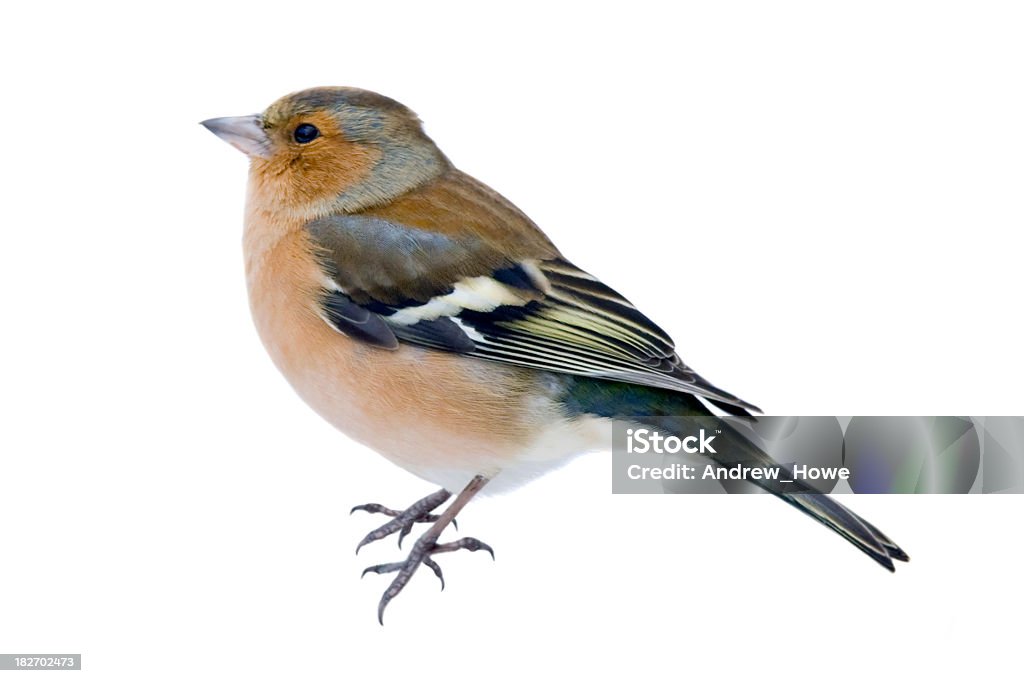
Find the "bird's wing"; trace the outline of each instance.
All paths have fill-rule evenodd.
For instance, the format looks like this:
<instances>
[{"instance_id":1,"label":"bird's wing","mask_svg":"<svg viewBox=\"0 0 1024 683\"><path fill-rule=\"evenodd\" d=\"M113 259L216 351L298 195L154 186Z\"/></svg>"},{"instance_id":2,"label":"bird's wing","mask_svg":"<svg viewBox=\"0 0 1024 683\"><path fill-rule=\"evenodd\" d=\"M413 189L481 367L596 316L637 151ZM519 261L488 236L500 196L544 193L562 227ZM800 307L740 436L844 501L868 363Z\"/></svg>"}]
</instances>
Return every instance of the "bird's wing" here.
<instances>
[{"instance_id":1,"label":"bird's wing","mask_svg":"<svg viewBox=\"0 0 1024 683\"><path fill-rule=\"evenodd\" d=\"M681 391L701 396L728 413L744 414L757 408L710 384L681 361L669 336L618 293L561 257L533 224L497 194L478 196L487 189L475 184L439 203L435 187L426 200L411 197L384 213L329 216L309 223L306 228L319 252L325 274L321 316L338 331L376 346L393 349L403 342L535 369L615 380ZM458 230L458 222L482 222L471 230ZM458 202L467 195L478 201L462 206ZM454 204L461 210L449 213L443 208Z\"/></svg>"}]
</instances>

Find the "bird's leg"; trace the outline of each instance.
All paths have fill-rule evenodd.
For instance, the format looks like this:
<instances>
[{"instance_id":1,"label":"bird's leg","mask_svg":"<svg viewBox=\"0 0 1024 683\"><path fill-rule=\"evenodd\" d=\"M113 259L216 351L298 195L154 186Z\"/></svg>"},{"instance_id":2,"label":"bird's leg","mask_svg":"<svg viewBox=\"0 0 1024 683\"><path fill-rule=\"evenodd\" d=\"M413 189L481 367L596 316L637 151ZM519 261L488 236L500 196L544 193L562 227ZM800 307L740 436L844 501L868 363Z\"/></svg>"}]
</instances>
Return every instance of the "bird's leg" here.
<instances>
[{"instance_id":1,"label":"bird's leg","mask_svg":"<svg viewBox=\"0 0 1024 683\"><path fill-rule=\"evenodd\" d=\"M417 501L403 511L397 511L375 503L364 504L353 507L350 514L358 510L392 516L392 520L373 530L362 539L357 546L356 553L365 545L382 539L399 531L398 543L400 548L403 539L412 529L415 523L437 522L439 515L429 514L451 497L451 493L444 488Z\"/></svg>"},{"instance_id":2,"label":"bird's leg","mask_svg":"<svg viewBox=\"0 0 1024 683\"><path fill-rule=\"evenodd\" d=\"M470 482L450 505L438 517L434 524L417 540L405 561L368 567L362 575L371 572L379 574L394 572L399 572L384 593L378 605L378 619L383 625L383 613L388 603L401 592L421 564L428 566L441 581L443 591L444 579L440 568L431 555L463 549L472 551L487 550L494 559L494 552L488 545L474 538L463 538L449 543L437 544L439 536L458 513L481 488L487 483L488 479L478 475Z\"/></svg>"}]
</instances>

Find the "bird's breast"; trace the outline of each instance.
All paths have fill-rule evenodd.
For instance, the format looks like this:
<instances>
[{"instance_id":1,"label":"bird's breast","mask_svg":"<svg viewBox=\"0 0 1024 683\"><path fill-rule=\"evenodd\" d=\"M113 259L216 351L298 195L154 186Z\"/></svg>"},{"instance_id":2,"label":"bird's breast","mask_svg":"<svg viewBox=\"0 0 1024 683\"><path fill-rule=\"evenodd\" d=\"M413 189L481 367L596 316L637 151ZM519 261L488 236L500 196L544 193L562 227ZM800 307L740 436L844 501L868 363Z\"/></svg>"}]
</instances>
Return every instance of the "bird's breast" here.
<instances>
[{"instance_id":1,"label":"bird's breast","mask_svg":"<svg viewBox=\"0 0 1024 683\"><path fill-rule=\"evenodd\" d=\"M250 217L244 240L247 282L252 316L259 335L273 361L302 399L332 425L413 473L447 488L459 487L477 474L491 475L525 466L540 473L546 462L555 462L595 447L593 433L566 421L557 400L558 378L546 374L404 344L394 351L375 348L340 334L322 320L319 309L323 276L306 232L299 226L267 225Z\"/></svg>"}]
</instances>

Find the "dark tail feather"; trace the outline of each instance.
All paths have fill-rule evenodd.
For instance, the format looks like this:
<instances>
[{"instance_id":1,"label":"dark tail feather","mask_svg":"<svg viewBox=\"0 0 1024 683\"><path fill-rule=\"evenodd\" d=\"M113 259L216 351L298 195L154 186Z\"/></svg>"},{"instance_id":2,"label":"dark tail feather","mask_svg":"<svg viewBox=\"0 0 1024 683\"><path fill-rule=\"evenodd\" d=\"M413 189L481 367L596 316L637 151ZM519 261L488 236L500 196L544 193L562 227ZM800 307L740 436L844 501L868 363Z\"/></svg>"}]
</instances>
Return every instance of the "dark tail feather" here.
<instances>
[{"instance_id":1,"label":"dark tail feather","mask_svg":"<svg viewBox=\"0 0 1024 683\"><path fill-rule=\"evenodd\" d=\"M667 390L591 378L575 377L569 380L564 399L567 410L572 414L590 414L643 423L682 437L690 435L695 426L707 426L708 408L697 397ZM782 488L780 482L752 481L836 532L890 571L894 570L893 560L906 561L910 558L903 550L875 527L837 502L805 485L794 483ZM723 433L715 445L728 442L718 455L708 454L720 464L728 466L737 464L776 467L781 466L727 422L718 423ZM735 407L717 406L729 412L739 412Z\"/></svg>"},{"instance_id":2,"label":"dark tail feather","mask_svg":"<svg viewBox=\"0 0 1024 683\"><path fill-rule=\"evenodd\" d=\"M841 504L823 494L776 494L782 499L838 533L881 565L891 571L896 571L892 560L908 561L910 557L883 535L879 536L877 529Z\"/></svg>"},{"instance_id":3,"label":"dark tail feather","mask_svg":"<svg viewBox=\"0 0 1024 683\"><path fill-rule=\"evenodd\" d=\"M871 524L862 518L858 517L860 521L881 543L889 554L892 559L904 562L908 562L910 559L909 555L893 542L879 530Z\"/></svg>"},{"instance_id":4,"label":"dark tail feather","mask_svg":"<svg viewBox=\"0 0 1024 683\"><path fill-rule=\"evenodd\" d=\"M755 480L754 483L792 505L840 535L884 567L891 571L896 571L892 560L909 561L909 556L897 545L871 524L827 495L813 491L810 487L794 484L783 490L776 484ZM734 455L739 454L741 463L764 466L780 466L777 462L727 424L723 429L723 436L728 436L729 452L721 454L723 464L734 465L737 461ZM794 486L802 489L793 491Z\"/></svg>"}]
</instances>

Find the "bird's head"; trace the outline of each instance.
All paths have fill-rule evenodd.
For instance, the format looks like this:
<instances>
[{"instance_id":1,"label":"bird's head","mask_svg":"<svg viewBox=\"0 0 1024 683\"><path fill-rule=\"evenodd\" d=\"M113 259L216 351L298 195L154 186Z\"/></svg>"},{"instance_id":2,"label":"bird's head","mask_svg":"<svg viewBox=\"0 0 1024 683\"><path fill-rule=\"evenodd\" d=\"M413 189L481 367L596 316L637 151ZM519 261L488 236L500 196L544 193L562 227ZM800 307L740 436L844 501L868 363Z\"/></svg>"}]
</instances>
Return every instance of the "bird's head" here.
<instances>
[{"instance_id":1,"label":"bird's head","mask_svg":"<svg viewBox=\"0 0 1024 683\"><path fill-rule=\"evenodd\" d=\"M337 212L351 212L388 201L420 185L441 173L448 167L448 161L424 132L417 116L408 108L392 99L369 91L344 87L321 87L302 91L282 97L261 114L210 119L202 122L205 127L249 157L251 189L261 203L270 203L277 209L312 217Z\"/></svg>"}]
</instances>

